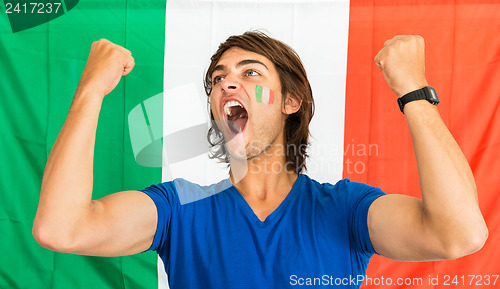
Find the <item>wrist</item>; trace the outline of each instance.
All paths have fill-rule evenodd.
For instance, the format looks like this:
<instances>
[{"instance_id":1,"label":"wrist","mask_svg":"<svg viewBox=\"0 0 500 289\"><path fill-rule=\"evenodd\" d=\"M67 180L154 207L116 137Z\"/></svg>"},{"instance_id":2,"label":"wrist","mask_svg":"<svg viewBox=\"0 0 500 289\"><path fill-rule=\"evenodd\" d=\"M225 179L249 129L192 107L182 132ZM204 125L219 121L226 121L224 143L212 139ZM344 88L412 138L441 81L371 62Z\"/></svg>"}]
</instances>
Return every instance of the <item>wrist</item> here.
<instances>
[{"instance_id":1,"label":"wrist","mask_svg":"<svg viewBox=\"0 0 500 289\"><path fill-rule=\"evenodd\" d=\"M101 90L95 89L92 85L84 84L80 83L77 88L75 92L75 98L78 97L93 98L98 99L102 101L105 95L104 94Z\"/></svg>"},{"instance_id":2,"label":"wrist","mask_svg":"<svg viewBox=\"0 0 500 289\"><path fill-rule=\"evenodd\" d=\"M435 105L439 104L439 99L436 92L433 87L428 86L422 87L424 88L414 90L408 93L397 99L398 106L403 114L405 114L405 107L409 104L417 101L424 100L430 104Z\"/></svg>"},{"instance_id":3,"label":"wrist","mask_svg":"<svg viewBox=\"0 0 500 289\"><path fill-rule=\"evenodd\" d=\"M76 91L71 104L70 111L78 110L88 110L86 109L95 110L100 110L104 96L100 93L97 92L90 89L81 88L79 87Z\"/></svg>"}]
</instances>

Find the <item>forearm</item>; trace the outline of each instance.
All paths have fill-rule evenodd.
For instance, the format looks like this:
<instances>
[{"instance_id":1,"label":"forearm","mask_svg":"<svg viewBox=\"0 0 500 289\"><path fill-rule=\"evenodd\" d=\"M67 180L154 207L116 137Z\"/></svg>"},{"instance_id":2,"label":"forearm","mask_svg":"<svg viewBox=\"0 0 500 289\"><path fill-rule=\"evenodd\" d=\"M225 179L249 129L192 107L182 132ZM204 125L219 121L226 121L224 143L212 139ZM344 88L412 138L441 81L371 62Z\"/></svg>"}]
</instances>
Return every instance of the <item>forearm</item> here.
<instances>
[{"instance_id":1,"label":"forearm","mask_svg":"<svg viewBox=\"0 0 500 289\"><path fill-rule=\"evenodd\" d=\"M477 193L474 178L467 161L458 145L444 123L436 107L425 100L408 103L404 110L411 134L418 166L419 176L423 202L422 221L425 226L437 234L442 241L444 246L453 251L455 245L462 246L472 246L486 238L487 230L478 205Z\"/></svg>"},{"instance_id":2,"label":"forearm","mask_svg":"<svg viewBox=\"0 0 500 289\"><path fill-rule=\"evenodd\" d=\"M92 210L92 202L93 164L95 135L102 98L92 93L77 91L66 120L52 149L47 162L42 181L39 204L34 224L34 230L44 230L38 234L57 236L63 239L73 234L72 230L78 228L78 222Z\"/></svg>"}]
</instances>

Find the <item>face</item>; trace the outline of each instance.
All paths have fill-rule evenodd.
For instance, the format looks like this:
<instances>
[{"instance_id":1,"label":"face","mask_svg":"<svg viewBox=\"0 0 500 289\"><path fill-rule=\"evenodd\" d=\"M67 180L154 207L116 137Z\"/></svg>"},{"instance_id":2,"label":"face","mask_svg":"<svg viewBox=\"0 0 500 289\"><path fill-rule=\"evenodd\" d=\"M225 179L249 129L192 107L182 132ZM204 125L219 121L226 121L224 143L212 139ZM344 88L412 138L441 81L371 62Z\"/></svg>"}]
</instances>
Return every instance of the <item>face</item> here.
<instances>
[{"instance_id":1,"label":"face","mask_svg":"<svg viewBox=\"0 0 500 289\"><path fill-rule=\"evenodd\" d=\"M283 128L286 117L286 110L282 105L281 86L279 76L273 63L264 56L235 47L233 47L224 53L217 64L212 76L211 109L217 125L224 135L227 149L232 157L250 159L256 157L273 144L283 144Z\"/></svg>"}]
</instances>

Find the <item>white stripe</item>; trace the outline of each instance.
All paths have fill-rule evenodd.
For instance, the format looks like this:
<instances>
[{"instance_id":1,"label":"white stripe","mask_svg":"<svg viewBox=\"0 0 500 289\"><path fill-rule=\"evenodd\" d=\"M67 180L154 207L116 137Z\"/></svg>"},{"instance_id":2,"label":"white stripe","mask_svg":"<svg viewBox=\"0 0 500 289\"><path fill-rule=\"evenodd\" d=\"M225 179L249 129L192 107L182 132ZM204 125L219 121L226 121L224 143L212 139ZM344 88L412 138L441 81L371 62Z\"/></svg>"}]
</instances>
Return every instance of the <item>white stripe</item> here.
<instances>
[{"instance_id":1,"label":"white stripe","mask_svg":"<svg viewBox=\"0 0 500 289\"><path fill-rule=\"evenodd\" d=\"M263 87L262 94L262 103L268 104L269 102L270 91L269 88L265 87Z\"/></svg>"},{"instance_id":2,"label":"white stripe","mask_svg":"<svg viewBox=\"0 0 500 289\"><path fill-rule=\"evenodd\" d=\"M199 107L206 107L206 97L204 93L201 78L208 66L210 57L216 50L219 44L231 35L240 34L251 29L263 30L269 35L287 43L298 52L306 68L313 91L316 104L316 112L310 127L312 133L308 175L321 182L336 182L342 175L346 66L347 68L347 52L349 0L332 0L310 1L297 0L261 1L247 0L229 1L207 0L169 0L167 2L165 53L164 92L172 91L180 86L193 84L190 94L190 104ZM209 160L207 156L199 156L192 159L163 167L165 181L175 177L181 177L203 185L214 183L227 176L227 170L214 160ZM185 120L178 116L172 119L172 111L175 107L169 106L169 94L165 92L164 111L164 132L190 127L193 123L188 123L192 115L184 114ZM160 288L167 288L163 282L159 282ZM208 121L208 115L204 109L204 119ZM267 91L267 101L269 101L269 91ZM164 274L160 279L165 280Z\"/></svg>"}]
</instances>

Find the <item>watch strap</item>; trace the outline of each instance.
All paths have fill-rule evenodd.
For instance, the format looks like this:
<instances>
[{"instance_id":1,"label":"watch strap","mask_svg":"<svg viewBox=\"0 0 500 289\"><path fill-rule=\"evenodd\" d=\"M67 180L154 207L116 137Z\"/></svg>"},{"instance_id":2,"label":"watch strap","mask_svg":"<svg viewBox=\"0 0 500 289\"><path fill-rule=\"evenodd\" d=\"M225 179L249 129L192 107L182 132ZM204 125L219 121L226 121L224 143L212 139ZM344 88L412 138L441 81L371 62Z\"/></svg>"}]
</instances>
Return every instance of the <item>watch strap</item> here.
<instances>
[{"instance_id":1,"label":"watch strap","mask_svg":"<svg viewBox=\"0 0 500 289\"><path fill-rule=\"evenodd\" d=\"M401 111L404 115L404 106L408 103L412 101L419 100L424 100L424 99L430 102L431 104L436 105L440 102L435 91L432 87L428 86L425 87L406 94L403 96L397 99L398 104Z\"/></svg>"}]
</instances>

